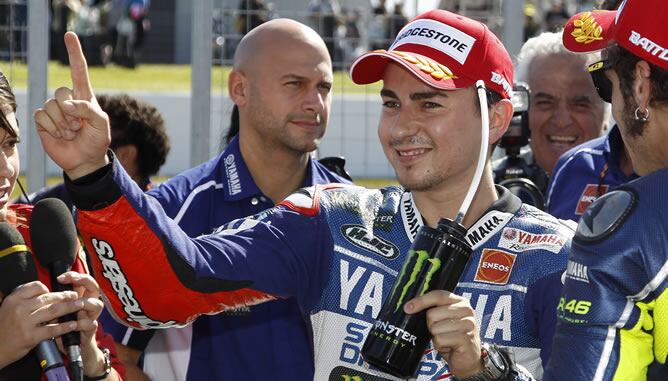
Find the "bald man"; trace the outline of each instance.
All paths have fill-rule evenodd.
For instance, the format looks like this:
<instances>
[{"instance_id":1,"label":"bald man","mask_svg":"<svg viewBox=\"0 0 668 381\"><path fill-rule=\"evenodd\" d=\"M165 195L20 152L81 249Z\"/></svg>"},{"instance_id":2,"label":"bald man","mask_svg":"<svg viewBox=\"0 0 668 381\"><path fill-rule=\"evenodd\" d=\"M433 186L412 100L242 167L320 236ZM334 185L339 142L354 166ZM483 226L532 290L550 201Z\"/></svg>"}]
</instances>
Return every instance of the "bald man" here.
<instances>
[{"instance_id":1,"label":"bald man","mask_svg":"<svg viewBox=\"0 0 668 381\"><path fill-rule=\"evenodd\" d=\"M174 177L148 193L160 202L166 213L192 237L211 232L215 228L235 219L255 214L273 206L301 187L324 183L349 182L331 172L310 157L310 152L316 149L326 129L331 103L332 65L324 42L311 28L292 20L274 19L255 28L242 39L235 54L234 67L228 78L228 94L239 109L239 132L222 153L207 162ZM145 351L143 369L154 380L304 380L313 378L313 355L303 315L294 300L288 299L200 318L187 328L156 331Z\"/></svg>"}]
</instances>

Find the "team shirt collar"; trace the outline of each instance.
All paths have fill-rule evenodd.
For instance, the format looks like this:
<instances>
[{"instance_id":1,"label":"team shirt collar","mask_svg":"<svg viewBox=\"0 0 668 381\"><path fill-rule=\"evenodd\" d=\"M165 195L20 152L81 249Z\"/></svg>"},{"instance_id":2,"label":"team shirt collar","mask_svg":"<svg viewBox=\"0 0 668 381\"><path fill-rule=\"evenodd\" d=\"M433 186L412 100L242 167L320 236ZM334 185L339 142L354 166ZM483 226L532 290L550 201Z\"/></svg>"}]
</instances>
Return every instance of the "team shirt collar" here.
<instances>
[{"instance_id":1,"label":"team shirt collar","mask_svg":"<svg viewBox=\"0 0 668 381\"><path fill-rule=\"evenodd\" d=\"M221 176L223 180L224 195L225 201L236 201L257 196L264 196L252 177L248 168L240 152L239 139L236 135L230 142L220 157L221 165L220 164ZM306 187L311 186L317 183L328 183L327 179L321 176L315 168L316 162L310 158L307 167L307 172L302 187Z\"/></svg>"}]
</instances>

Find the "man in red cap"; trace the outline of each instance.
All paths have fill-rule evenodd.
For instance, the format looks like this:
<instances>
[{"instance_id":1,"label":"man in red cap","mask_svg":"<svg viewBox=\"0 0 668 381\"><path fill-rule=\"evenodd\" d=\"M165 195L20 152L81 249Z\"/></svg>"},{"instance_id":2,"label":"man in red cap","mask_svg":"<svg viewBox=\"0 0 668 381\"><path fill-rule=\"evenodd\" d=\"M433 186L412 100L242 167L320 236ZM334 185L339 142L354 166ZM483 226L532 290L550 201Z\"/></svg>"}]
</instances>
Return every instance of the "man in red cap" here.
<instances>
[{"instance_id":1,"label":"man in red cap","mask_svg":"<svg viewBox=\"0 0 668 381\"><path fill-rule=\"evenodd\" d=\"M387 379L389 375L366 365L360 353L365 339L408 256L408 251L420 227L435 227L442 217L458 221L467 229L465 239L473 251L454 293L436 290L405 302L404 311L410 314L425 312L433 347L426 349L414 376L419 379L498 380L524 380L542 376L541 356L546 358L555 321L559 287L549 287L564 271L573 230L552 217L524 204L507 190L493 184L489 151L506 131L513 112L511 102L512 64L506 49L484 24L438 9L420 15L401 30L390 50L369 52L355 62L350 73L357 84L383 80L383 107L378 136L402 186L375 190L343 185L317 186L300 190L274 208L253 217L233 221L211 234L191 239L167 218L160 206L134 187L103 140L109 125L97 106L75 38L67 35L75 92L63 88L38 114L40 137L49 156L66 171L66 184L79 211L78 222L85 243L96 256L92 259L100 284L117 316L129 326L159 328L189 323L198 316L281 297L295 297L313 336L315 379ZM409 333L390 328L388 340L420 351ZM85 121L71 126L60 119L62 114Z\"/></svg>"},{"instance_id":2,"label":"man in red cap","mask_svg":"<svg viewBox=\"0 0 668 381\"><path fill-rule=\"evenodd\" d=\"M611 100L613 112L635 171L640 177L599 198L586 210L577 227L560 302L558 307L559 323L554 342L552 358L547 368L546 380L666 380L668 373L666 362L668 355L668 202L665 189L668 179L668 151L665 146L668 136L668 33L665 23L668 18L668 3L664 0L627 0L615 11L584 12L571 17L565 28L562 41L568 49L577 52L603 50L603 61L594 66L593 77L600 96Z\"/></svg>"}]
</instances>

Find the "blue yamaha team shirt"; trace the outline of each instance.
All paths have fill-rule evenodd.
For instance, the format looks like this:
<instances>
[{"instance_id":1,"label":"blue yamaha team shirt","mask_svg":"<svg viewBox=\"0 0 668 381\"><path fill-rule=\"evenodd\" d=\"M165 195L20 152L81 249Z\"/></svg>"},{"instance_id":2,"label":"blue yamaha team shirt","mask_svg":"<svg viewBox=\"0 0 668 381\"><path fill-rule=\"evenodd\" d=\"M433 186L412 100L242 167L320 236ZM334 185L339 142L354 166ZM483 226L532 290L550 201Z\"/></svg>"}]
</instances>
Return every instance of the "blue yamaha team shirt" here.
<instances>
[{"instance_id":1,"label":"blue yamaha team shirt","mask_svg":"<svg viewBox=\"0 0 668 381\"><path fill-rule=\"evenodd\" d=\"M599 197L625 183L638 177L634 174L627 176L621 170L619 161L620 155L624 151L624 146L618 126L616 124L606 135L589 141L573 148L562 155L555 166L554 174L551 179L546 200L548 212L558 218L578 221L591 203Z\"/></svg>"},{"instance_id":2,"label":"blue yamaha team shirt","mask_svg":"<svg viewBox=\"0 0 668 381\"><path fill-rule=\"evenodd\" d=\"M313 378L313 356L309 336L302 313L294 299L284 299L249 307L241 307L213 316L202 316L189 327L155 331L145 350L143 368L152 379L164 381L175 380L304 380ZM210 233L216 228L232 220L256 214L274 206L271 200L263 194L253 180L239 150L238 137L235 137L221 154L211 160L172 178L147 193L160 203L166 214L176 222L191 237ZM331 183L349 183L351 182L331 172L315 160L310 160L303 186ZM126 343L133 341L132 335L140 337L141 333L131 331L116 337Z\"/></svg>"}]
</instances>

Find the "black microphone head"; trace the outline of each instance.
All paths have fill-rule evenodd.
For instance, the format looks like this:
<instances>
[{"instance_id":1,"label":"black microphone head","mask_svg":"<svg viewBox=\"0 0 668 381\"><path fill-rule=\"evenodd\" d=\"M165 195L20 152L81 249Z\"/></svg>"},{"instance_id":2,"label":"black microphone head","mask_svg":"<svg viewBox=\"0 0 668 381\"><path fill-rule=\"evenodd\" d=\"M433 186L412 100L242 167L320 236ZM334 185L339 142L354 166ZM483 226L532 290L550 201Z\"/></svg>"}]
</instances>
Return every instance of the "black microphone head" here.
<instances>
[{"instance_id":1,"label":"black microphone head","mask_svg":"<svg viewBox=\"0 0 668 381\"><path fill-rule=\"evenodd\" d=\"M65 263L71 266L74 262L77 253L78 241L76 229L71 212L61 200L54 198L46 198L41 200L35 205L30 218L29 228L33 251L41 264L48 267L56 262Z\"/></svg>"},{"instance_id":2,"label":"black microphone head","mask_svg":"<svg viewBox=\"0 0 668 381\"><path fill-rule=\"evenodd\" d=\"M5 296L12 292L15 288L21 285L32 281L37 280L37 270L33 259L21 235L13 226L6 222L0 222L0 290Z\"/></svg>"}]
</instances>

